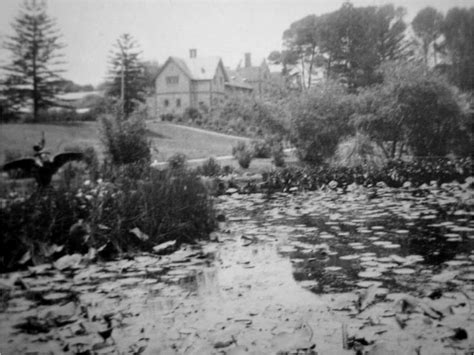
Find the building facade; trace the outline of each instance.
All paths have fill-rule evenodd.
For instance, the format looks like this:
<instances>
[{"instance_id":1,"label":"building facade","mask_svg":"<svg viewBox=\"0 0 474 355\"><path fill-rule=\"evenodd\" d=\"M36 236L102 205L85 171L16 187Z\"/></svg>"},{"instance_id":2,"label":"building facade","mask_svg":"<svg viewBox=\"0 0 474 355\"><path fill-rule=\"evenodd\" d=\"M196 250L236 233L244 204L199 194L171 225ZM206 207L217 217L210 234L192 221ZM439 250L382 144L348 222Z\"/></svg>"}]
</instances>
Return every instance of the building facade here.
<instances>
[{"instance_id":1,"label":"building facade","mask_svg":"<svg viewBox=\"0 0 474 355\"><path fill-rule=\"evenodd\" d=\"M245 53L245 57L244 66L239 65L235 70L229 70L229 75L231 80L245 84L253 88L253 94L260 96L267 91L271 81L271 75L270 70L265 60L258 66L252 66L250 53Z\"/></svg>"},{"instance_id":2,"label":"building facade","mask_svg":"<svg viewBox=\"0 0 474 355\"><path fill-rule=\"evenodd\" d=\"M191 49L189 58L185 59L170 56L160 70L155 80L154 109L155 113L159 116L163 114L182 114L188 107L205 110L218 106L224 102L226 95L226 85L230 82L222 61L219 57L199 58L195 49Z\"/></svg>"}]
</instances>

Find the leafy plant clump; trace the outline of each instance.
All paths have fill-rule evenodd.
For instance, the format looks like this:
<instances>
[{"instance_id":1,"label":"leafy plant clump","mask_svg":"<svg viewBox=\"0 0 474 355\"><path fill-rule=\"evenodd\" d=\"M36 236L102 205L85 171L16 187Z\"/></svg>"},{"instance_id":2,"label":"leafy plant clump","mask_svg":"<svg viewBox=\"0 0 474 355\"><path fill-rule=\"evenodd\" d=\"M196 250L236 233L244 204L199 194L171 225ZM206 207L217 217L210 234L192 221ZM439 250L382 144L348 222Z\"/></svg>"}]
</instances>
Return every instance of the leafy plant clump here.
<instances>
[{"instance_id":1,"label":"leafy plant clump","mask_svg":"<svg viewBox=\"0 0 474 355\"><path fill-rule=\"evenodd\" d=\"M181 153L177 153L173 155L167 160L168 164L168 167L173 170L178 170L183 169L186 167L187 163L187 158L185 154Z\"/></svg>"},{"instance_id":2,"label":"leafy plant clump","mask_svg":"<svg viewBox=\"0 0 474 355\"><path fill-rule=\"evenodd\" d=\"M49 261L64 254L85 253L92 250L103 258L136 250L150 250L155 244L176 239L178 243L191 242L207 236L214 229L214 215L212 202L205 187L194 173L184 169L177 174L172 170L159 171L136 163L107 169L108 180L85 181L79 189L63 184L47 193L35 193L25 199L12 195L2 202L0 209L0 226L3 236L0 242L0 268L1 272L32 264L36 264Z\"/></svg>"},{"instance_id":3,"label":"leafy plant clump","mask_svg":"<svg viewBox=\"0 0 474 355\"><path fill-rule=\"evenodd\" d=\"M406 183L413 187L419 187L425 184L430 184L434 181L439 185L453 181L464 182L466 178L472 175L472 162L470 158L454 160L441 158L437 159L422 159L405 162L400 160L390 161L382 167L372 165L348 167L340 166L321 165L316 167L289 167L272 171L264 174L264 187L270 191L289 191L292 187L301 190L315 190L328 185L333 181L337 182L337 186L343 189L353 183L364 186L374 186L378 183L382 182L390 187L402 187Z\"/></svg>"},{"instance_id":4,"label":"leafy plant clump","mask_svg":"<svg viewBox=\"0 0 474 355\"><path fill-rule=\"evenodd\" d=\"M117 165L129 164L139 161L144 161L149 162L151 157L150 143L146 136L146 127L143 118L135 116L125 120L121 118L120 114L116 114L115 117L109 115L102 118L102 140L106 150L106 154L112 164Z\"/></svg>"},{"instance_id":5,"label":"leafy plant clump","mask_svg":"<svg viewBox=\"0 0 474 355\"><path fill-rule=\"evenodd\" d=\"M268 158L270 157L272 152L272 148L270 142L267 140L253 140L251 143L251 147L253 152L253 156L256 158Z\"/></svg>"},{"instance_id":6,"label":"leafy plant clump","mask_svg":"<svg viewBox=\"0 0 474 355\"><path fill-rule=\"evenodd\" d=\"M237 145L238 146L233 147L232 152L233 155L238 162L240 167L244 169L247 169L250 165L253 155L252 150L247 146L245 142L240 141Z\"/></svg>"},{"instance_id":7,"label":"leafy plant clump","mask_svg":"<svg viewBox=\"0 0 474 355\"><path fill-rule=\"evenodd\" d=\"M211 157L200 166L199 165L196 169L196 173L199 175L204 176L214 177L220 175L222 171L223 170L219 164L215 159Z\"/></svg>"}]
</instances>

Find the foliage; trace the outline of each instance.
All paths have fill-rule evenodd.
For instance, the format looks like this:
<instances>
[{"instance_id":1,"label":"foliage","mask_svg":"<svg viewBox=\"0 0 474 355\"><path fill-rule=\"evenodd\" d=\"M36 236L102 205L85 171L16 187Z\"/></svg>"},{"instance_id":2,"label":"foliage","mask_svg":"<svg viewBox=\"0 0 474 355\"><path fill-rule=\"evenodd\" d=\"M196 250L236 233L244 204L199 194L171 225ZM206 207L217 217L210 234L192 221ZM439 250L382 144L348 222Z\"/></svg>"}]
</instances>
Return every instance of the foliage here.
<instances>
[{"instance_id":1,"label":"foliage","mask_svg":"<svg viewBox=\"0 0 474 355\"><path fill-rule=\"evenodd\" d=\"M352 117L354 125L370 136L380 147L388 158L400 157L406 149L412 154L419 156L442 156L450 152L458 142L456 138L461 132L462 104L459 96L453 88L441 77L429 72L424 66L412 63L394 63L383 67L384 84L365 90L357 97L359 106L356 114Z\"/></svg>"},{"instance_id":2,"label":"foliage","mask_svg":"<svg viewBox=\"0 0 474 355\"><path fill-rule=\"evenodd\" d=\"M247 146L245 142L240 141L237 145L232 148L232 154L238 162L241 168L246 169L248 168L250 164L253 157L253 155L251 149Z\"/></svg>"},{"instance_id":3,"label":"foliage","mask_svg":"<svg viewBox=\"0 0 474 355\"><path fill-rule=\"evenodd\" d=\"M334 83L329 83L316 87L309 92L302 95L294 104L292 108L292 134L291 139L301 160L314 164L320 164L333 155L335 151L340 139L351 133L352 129L349 124L349 118L354 112L353 99L352 95L348 95L344 87Z\"/></svg>"},{"instance_id":4,"label":"foliage","mask_svg":"<svg viewBox=\"0 0 474 355\"><path fill-rule=\"evenodd\" d=\"M64 147L64 152L82 152L83 156L82 162L86 165L87 169L87 175L88 179L93 180L98 180L100 173L100 163L98 154L94 147L88 146L89 147L70 145Z\"/></svg>"},{"instance_id":5,"label":"foliage","mask_svg":"<svg viewBox=\"0 0 474 355\"><path fill-rule=\"evenodd\" d=\"M220 175L222 170L219 164L218 163L215 159L211 157L201 165L196 168L196 172L198 175L205 176L214 177Z\"/></svg>"},{"instance_id":6,"label":"foliage","mask_svg":"<svg viewBox=\"0 0 474 355\"><path fill-rule=\"evenodd\" d=\"M169 169L174 170L181 170L185 168L186 168L187 162L187 158L185 154L181 153L176 153L167 160Z\"/></svg>"},{"instance_id":7,"label":"foliage","mask_svg":"<svg viewBox=\"0 0 474 355\"><path fill-rule=\"evenodd\" d=\"M60 51L64 46L60 41L60 35L56 27L56 22L46 12L45 2L25 0L18 15L12 24L14 35L8 37L3 47L10 52L11 58L10 63L3 67L7 74L4 84L5 88L2 93L13 110L18 110L26 104L33 106L33 120L37 122L39 110L56 105L55 98L55 84L60 78L59 74L63 71L58 67L62 64Z\"/></svg>"},{"instance_id":8,"label":"foliage","mask_svg":"<svg viewBox=\"0 0 474 355\"><path fill-rule=\"evenodd\" d=\"M107 90L107 95L113 97L121 103L124 117L128 117L139 105L139 103L145 101L145 79L143 75L143 64L140 60L141 52L137 43L131 35L126 33L120 36L117 40L110 54L109 65L109 74Z\"/></svg>"},{"instance_id":9,"label":"foliage","mask_svg":"<svg viewBox=\"0 0 474 355\"><path fill-rule=\"evenodd\" d=\"M196 123L201 120L203 115L202 114L198 109L191 107L187 107L183 115L184 122L185 121L187 121L196 122Z\"/></svg>"},{"instance_id":10,"label":"foliage","mask_svg":"<svg viewBox=\"0 0 474 355\"><path fill-rule=\"evenodd\" d=\"M474 6L468 9L464 8L453 8L448 11L444 20L441 31L445 38L443 49L446 51L452 64L449 67L449 72L452 82L460 88L464 90L474 90Z\"/></svg>"},{"instance_id":11,"label":"foliage","mask_svg":"<svg viewBox=\"0 0 474 355\"><path fill-rule=\"evenodd\" d=\"M277 134L285 135L289 130L285 103L262 99L245 95L234 95L229 97L221 107L208 113L201 112L202 118L198 120L200 126L206 128L229 134L235 134L250 137L260 137L267 134ZM194 123L188 120L187 123Z\"/></svg>"},{"instance_id":12,"label":"foliage","mask_svg":"<svg viewBox=\"0 0 474 355\"><path fill-rule=\"evenodd\" d=\"M433 52L435 64L436 64L436 53L437 49L434 45L434 42L438 39L441 34L441 28L443 20L443 15L432 7L426 7L418 12L412 22L412 27L414 32L416 36L420 38L422 42L422 46L425 63L428 66L428 55L431 45L433 45Z\"/></svg>"},{"instance_id":13,"label":"foliage","mask_svg":"<svg viewBox=\"0 0 474 355\"><path fill-rule=\"evenodd\" d=\"M272 143L267 140L252 140L251 145L251 146L253 157L258 158L269 158L271 155L271 148L272 150L271 144Z\"/></svg>"},{"instance_id":14,"label":"foliage","mask_svg":"<svg viewBox=\"0 0 474 355\"><path fill-rule=\"evenodd\" d=\"M285 154L283 148L283 146L280 141L274 141L271 147L271 152L272 160L273 164L277 167L283 167L285 164Z\"/></svg>"},{"instance_id":15,"label":"foliage","mask_svg":"<svg viewBox=\"0 0 474 355\"><path fill-rule=\"evenodd\" d=\"M114 178L110 180L87 181L78 189L62 184L55 189L43 194L35 193L26 199L13 196L4 202L0 208L0 227L2 231L0 254L0 268L2 272L18 267L19 261L23 258L26 264L45 262L66 253L84 253L93 248L104 258L138 249L150 250L153 245L169 240L176 240L180 243L207 237L214 227L214 214L211 201L205 188L194 173L184 170L179 174L147 168L142 164L135 163L127 166L114 167ZM129 231L136 227L150 238L142 241ZM83 234L76 233L78 225L83 227ZM23 257L28 254L32 259ZM106 249L112 253L105 253Z\"/></svg>"},{"instance_id":16,"label":"foliage","mask_svg":"<svg viewBox=\"0 0 474 355\"><path fill-rule=\"evenodd\" d=\"M351 4L346 2L336 11L319 16L309 15L291 24L289 28L283 34L284 43L287 53L272 53L271 58L292 66L297 67L301 74L302 88L311 88L313 68L317 66L324 66L328 77L336 76L344 79L352 87L369 85L379 80L375 69L383 62L401 58L407 54L407 46L404 33L407 25L403 22L404 8L396 8L392 5L386 5L379 7L355 7Z\"/></svg>"},{"instance_id":17,"label":"foliage","mask_svg":"<svg viewBox=\"0 0 474 355\"><path fill-rule=\"evenodd\" d=\"M143 69L143 77L145 82L144 83L146 90L147 93L150 94L154 93L155 89L155 81L157 76L160 69L160 67L157 61L145 61L140 65Z\"/></svg>"},{"instance_id":18,"label":"foliage","mask_svg":"<svg viewBox=\"0 0 474 355\"><path fill-rule=\"evenodd\" d=\"M357 167L362 167L379 168L383 166L385 162L385 157L381 149L374 144L367 135L358 132L355 136L352 136L340 142L336 150L335 155L331 163L336 166L352 168Z\"/></svg>"},{"instance_id":19,"label":"foliage","mask_svg":"<svg viewBox=\"0 0 474 355\"><path fill-rule=\"evenodd\" d=\"M351 167L322 165L315 167L288 167L264 173L264 188L270 191L290 191L291 187L300 190L316 190L328 185L332 181L337 182L337 187L343 190L353 183L365 186L374 186L381 181L389 187L401 187L406 183L410 183L412 187L419 187L425 184L430 184L433 180L439 185L453 181L464 182L466 178L472 175L472 160L466 159L450 160L446 158L436 159L418 159L411 161L393 160L381 167L369 166L359 166Z\"/></svg>"},{"instance_id":20,"label":"foliage","mask_svg":"<svg viewBox=\"0 0 474 355\"><path fill-rule=\"evenodd\" d=\"M127 120L122 120L120 112L114 115L103 116L101 120L102 128L102 141L106 150L106 154L112 164L117 165L129 164L139 161L144 161L149 162L151 157L150 144L146 136L146 128L144 119L136 115Z\"/></svg>"},{"instance_id":21,"label":"foliage","mask_svg":"<svg viewBox=\"0 0 474 355\"><path fill-rule=\"evenodd\" d=\"M175 117L177 116L171 113L165 113L167 114L162 114L160 117L162 121L167 121L171 122L175 121L177 117Z\"/></svg>"}]
</instances>

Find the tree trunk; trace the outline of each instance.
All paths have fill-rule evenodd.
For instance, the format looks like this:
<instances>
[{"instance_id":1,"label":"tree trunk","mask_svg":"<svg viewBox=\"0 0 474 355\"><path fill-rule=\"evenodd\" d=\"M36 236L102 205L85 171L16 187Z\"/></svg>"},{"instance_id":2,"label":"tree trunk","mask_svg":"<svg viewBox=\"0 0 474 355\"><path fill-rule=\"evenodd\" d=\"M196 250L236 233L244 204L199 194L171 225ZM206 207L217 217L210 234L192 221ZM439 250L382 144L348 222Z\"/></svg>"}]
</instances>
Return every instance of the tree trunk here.
<instances>
[{"instance_id":1,"label":"tree trunk","mask_svg":"<svg viewBox=\"0 0 474 355\"><path fill-rule=\"evenodd\" d=\"M37 123L38 115L38 108L39 102L38 87L37 64L37 50L38 52L37 44L38 46L37 39L37 24L35 18L33 25L34 30L33 35L34 36L33 41L32 65L33 73L33 90L32 94L33 104L33 121Z\"/></svg>"},{"instance_id":2,"label":"tree trunk","mask_svg":"<svg viewBox=\"0 0 474 355\"><path fill-rule=\"evenodd\" d=\"M301 73L302 77L301 79L303 90L306 90L305 75L304 76L305 71L304 64L304 59L302 55L301 60Z\"/></svg>"},{"instance_id":3,"label":"tree trunk","mask_svg":"<svg viewBox=\"0 0 474 355\"><path fill-rule=\"evenodd\" d=\"M396 150L397 144L398 143L396 139L392 141L392 147L391 151L390 156L392 159L394 158L396 154Z\"/></svg>"},{"instance_id":4,"label":"tree trunk","mask_svg":"<svg viewBox=\"0 0 474 355\"><path fill-rule=\"evenodd\" d=\"M315 45L312 49L312 52L310 62L308 77L308 88L312 87L311 86L312 73L313 63L315 52Z\"/></svg>"}]
</instances>

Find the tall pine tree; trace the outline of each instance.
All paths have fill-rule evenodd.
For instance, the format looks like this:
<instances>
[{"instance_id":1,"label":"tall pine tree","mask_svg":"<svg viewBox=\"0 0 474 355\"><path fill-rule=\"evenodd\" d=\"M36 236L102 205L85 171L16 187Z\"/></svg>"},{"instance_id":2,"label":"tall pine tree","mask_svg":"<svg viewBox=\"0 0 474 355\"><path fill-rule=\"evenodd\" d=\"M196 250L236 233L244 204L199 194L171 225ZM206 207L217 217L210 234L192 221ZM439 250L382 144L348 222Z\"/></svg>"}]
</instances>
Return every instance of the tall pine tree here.
<instances>
[{"instance_id":1,"label":"tall pine tree","mask_svg":"<svg viewBox=\"0 0 474 355\"><path fill-rule=\"evenodd\" d=\"M32 105L33 120L37 122L39 110L55 106L55 84L60 78L61 69L60 65L64 63L61 59L63 55L59 51L65 46L60 42L61 36L56 26L56 21L47 14L45 1L24 0L19 13L12 24L14 34L8 37L3 45L10 53L10 63L3 67L7 74L4 84L3 94L7 99L8 104L15 110Z\"/></svg>"},{"instance_id":2,"label":"tall pine tree","mask_svg":"<svg viewBox=\"0 0 474 355\"><path fill-rule=\"evenodd\" d=\"M119 100L122 106L122 111L125 117L128 117L140 103L145 101L145 95L146 83L144 77L144 69L143 64L140 59L141 52L137 43L130 34L124 34L119 37L114 45L110 55L109 64L109 72L107 94Z\"/></svg>"}]
</instances>

